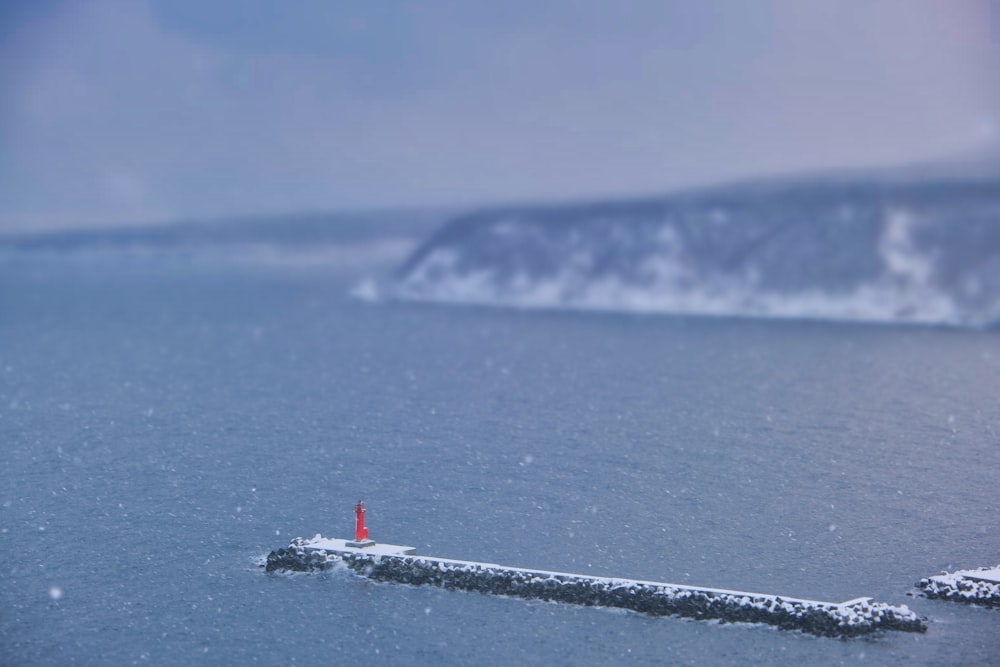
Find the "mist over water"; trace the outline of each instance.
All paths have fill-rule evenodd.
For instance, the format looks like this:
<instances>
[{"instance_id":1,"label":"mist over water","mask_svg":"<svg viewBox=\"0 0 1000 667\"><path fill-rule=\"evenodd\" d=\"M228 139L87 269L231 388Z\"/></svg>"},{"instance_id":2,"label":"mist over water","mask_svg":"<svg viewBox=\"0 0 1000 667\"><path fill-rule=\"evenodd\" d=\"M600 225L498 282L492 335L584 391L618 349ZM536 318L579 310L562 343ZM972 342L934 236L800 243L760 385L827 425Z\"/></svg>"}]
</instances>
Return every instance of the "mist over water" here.
<instances>
[{"instance_id":1,"label":"mist over water","mask_svg":"<svg viewBox=\"0 0 1000 667\"><path fill-rule=\"evenodd\" d=\"M292 9L283 3L219 1L209 7L189 0L95 0L85 3L6 3L0 14L0 119L5 129L0 161L0 229L38 230L308 210L329 210L626 197L742 178L828 168L896 165L998 149L1000 118L1000 49L993 1L886 0L876 3L763 0L756 2L635 0L627 8L587 2L510 0L502 7L444 0L392 7L357 1L300 0Z\"/></svg>"}]
</instances>

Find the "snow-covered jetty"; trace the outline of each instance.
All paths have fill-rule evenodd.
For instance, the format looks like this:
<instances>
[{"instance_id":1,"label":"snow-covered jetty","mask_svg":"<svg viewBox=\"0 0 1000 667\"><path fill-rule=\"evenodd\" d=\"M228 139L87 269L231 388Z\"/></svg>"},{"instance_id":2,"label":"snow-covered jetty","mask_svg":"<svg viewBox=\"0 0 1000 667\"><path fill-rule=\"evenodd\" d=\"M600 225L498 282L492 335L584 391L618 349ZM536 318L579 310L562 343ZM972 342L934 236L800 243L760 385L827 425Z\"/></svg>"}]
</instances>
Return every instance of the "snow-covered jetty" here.
<instances>
[{"instance_id":1,"label":"snow-covered jetty","mask_svg":"<svg viewBox=\"0 0 1000 667\"><path fill-rule=\"evenodd\" d=\"M945 572L939 575L921 579L917 584L927 597L966 602L987 606L1000 607L1000 565L991 568L987 567L969 570L959 570L951 573Z\"/></svg>"},{"instance_id":2,"label":"snow-covered jetty","mask_svg":"<svg viewBox=\"0 0 1000 667\"><path fill-rule=\"evenodd\" d=\"M412 547L378 544L355 548L348 540L325 538L317 535L311 539L295 538L288 547L270 552L265 568L269 572L284 570L299 571L326 570L342 564L358 574L374 580L440 587L531 599L555 601L591 606L623 608L652 615L672 615L725 622L761 623L822 636L858 636L881 630L926 632L926 624L905 606L891 606L865 597L838 603L816 601L773 595L673 584L527 569L494 564L416 555Z\"/></svg>"}]
</instances>

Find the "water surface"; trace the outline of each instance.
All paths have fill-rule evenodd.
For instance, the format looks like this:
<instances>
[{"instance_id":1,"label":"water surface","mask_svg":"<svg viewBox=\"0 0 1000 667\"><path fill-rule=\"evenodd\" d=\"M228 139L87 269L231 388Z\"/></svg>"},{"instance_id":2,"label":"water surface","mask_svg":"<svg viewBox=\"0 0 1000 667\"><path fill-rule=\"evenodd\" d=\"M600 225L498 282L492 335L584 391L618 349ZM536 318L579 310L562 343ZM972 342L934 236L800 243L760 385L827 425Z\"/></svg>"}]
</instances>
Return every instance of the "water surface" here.
<instances>
[{"instance_id":1,"label":"water surface","mask_svg":"<svg viewBox=\"0 0 1000 667\"><path fill-rule=\"evenodd\" d=\"M998 611L908 597L917 578L947 569L1000 563L995 517L1000 506L1000 339L995 333L944 329L363 303L343 297L355 276L313 269L64 263L40 259L0 265L0 546L7 558L0 593L0 661L9 664L185 664L310 663L354 655L376 663L604 664L624 657L637 663L922 664L994 663L1000 655ZM417 547L420 553L528 567L722 587L834 601L866 595L912 608L930 619L927 635L891 633L863 640L830 640L758 626L716 624L370 582L345 572L289 576L264 575L260 558L297 535L348 536L356 499L365 499L372 538Z\"/></svg>"}]
</instances>

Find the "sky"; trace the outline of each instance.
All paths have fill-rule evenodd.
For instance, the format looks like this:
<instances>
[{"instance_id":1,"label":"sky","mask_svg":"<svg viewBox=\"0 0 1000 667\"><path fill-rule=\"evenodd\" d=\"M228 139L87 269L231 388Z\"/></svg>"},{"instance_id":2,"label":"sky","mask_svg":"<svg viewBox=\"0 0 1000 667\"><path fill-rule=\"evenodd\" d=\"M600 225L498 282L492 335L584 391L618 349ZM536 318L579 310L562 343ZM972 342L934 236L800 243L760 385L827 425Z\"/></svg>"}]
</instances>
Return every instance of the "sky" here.
<instances>
[{"instance_id":1,"label":"sky","mask_svg":"<svg viewBox=\"0 0 1000 667\"><path fill-rule=\"evenodd\" d=\"M992 0L628 0L621 2L574 0L413 0L213 0L7 0L0 5L0 232L323 210L354 210L583 199L649 194L755 176L826 168L878 166L953 157L1000 146L1000 2Z\"/></svg>"}]
</instances>

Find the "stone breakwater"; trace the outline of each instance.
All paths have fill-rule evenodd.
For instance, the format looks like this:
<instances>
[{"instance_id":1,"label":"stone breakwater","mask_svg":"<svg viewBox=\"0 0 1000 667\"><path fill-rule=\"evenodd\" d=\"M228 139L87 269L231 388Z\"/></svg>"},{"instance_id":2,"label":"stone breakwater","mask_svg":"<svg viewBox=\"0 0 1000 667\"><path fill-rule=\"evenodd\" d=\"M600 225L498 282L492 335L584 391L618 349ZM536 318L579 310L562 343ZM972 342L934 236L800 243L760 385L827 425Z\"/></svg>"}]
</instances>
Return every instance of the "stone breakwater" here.
<instances>
[{"instance_id":1,"label":"stone breakwater","mask_svg":"<svg viewBox=\"0 0 1000 667\"><path fill-rule=\"evenodd\" d=\"M951 573L945 572L939 575L921 579L917 585L928 598L958 601L1000 608L1000 566L992 568L982 568L970 570L961 570Z\"/></svg>"},{"instance_id":2,"label":"stone breakwater","mask_svg":"<svg viewBox=\"0 0 1000 667\"><path fill-rule=\"evenodd\" d=\"M782 629L798 630L820 636L845 637L864 635L881 630L926 632L926 624L905 606L893 606L862 598L838 604L735 591L507 567L498 565L419 556L371 554L353 550L335 553L305 546L307 542L297 539L289 547L271 552L266 563L266 571L303 571L326 570L341 564L361 575L374 580L415 585L435 585L443 588L591 606L621 608L656 616L672 615L703 620L770 624Z\"/></svg>"}]
</instances>

